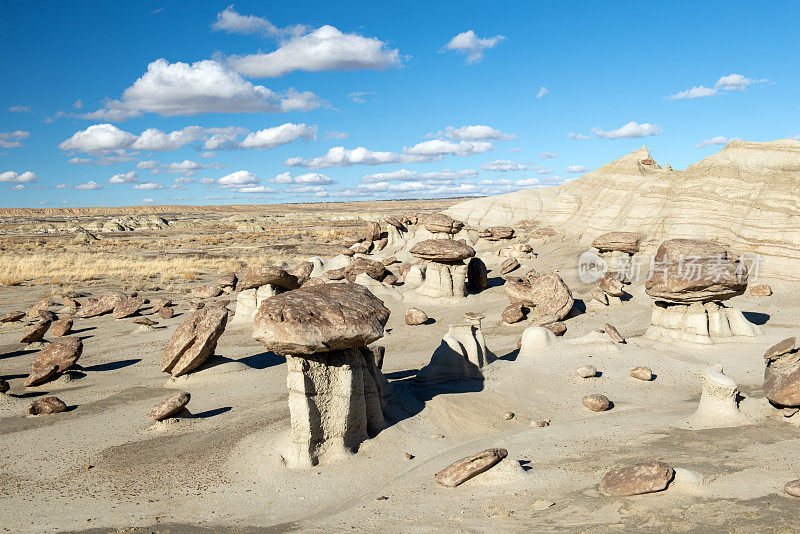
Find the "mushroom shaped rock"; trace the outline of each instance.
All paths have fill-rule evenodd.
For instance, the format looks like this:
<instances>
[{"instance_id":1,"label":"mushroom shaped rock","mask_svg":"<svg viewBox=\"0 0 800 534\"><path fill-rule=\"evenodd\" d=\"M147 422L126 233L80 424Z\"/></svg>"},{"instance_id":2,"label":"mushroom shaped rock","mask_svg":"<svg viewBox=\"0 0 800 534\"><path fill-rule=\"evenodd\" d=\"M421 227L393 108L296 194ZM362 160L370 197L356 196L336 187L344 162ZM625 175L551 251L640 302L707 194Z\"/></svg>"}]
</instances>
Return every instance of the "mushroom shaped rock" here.
<instances>
[{"instance_id":1,"label":"mushroom shaped rock","mask_svg":"<svg viewBox=\"0 0 800 534\"><path fill-rule=\"evenodd\" d=\"M722 372L721 368L710 367L703 370L701 374L702 382L702 391L698 408L689 420L689 428L698 429L741 426L750 422L749 418L739 410L739 391L736 383Z\"/></svg>"},{"instance_id":2,"label":"mushroom shaped rock","mask_svg":"<svg viewBox=\"0 0 800 534\"><path fill-rule=\"evenodd\" d=\"M420 382L427 383L438 383L459 380L484 379L484 367L496 360L496 356L487 348L481 325L482 315L466 314L462 322L450 326L448 332L444 335L440 346L435 350L429 363L418 372L415 379Z\"/></svg>"},{"instance_id":3,"label":"mushroom shaped rock","mask_svg":"<svg viewBox=\"0 0 800 534\"><path fill-rule=\"evenodd\" d=\"M254 288L269 284L287 290L292 290L301 287L297 277L278 267L272 266L263 266L258 268L250 268L245 271L237 287L237 291L242 291Z\"/></svg>"},{"instance_id":4,"label":"mushroom shaped rock","mask_svg":"<svg viewBox=\"0 0 800 534\"><path fill-rule=\"evenodd\" d=\"M654 258L653 268L645 285L646 293L654 299L675 303L684 304L696 302L722 301L744 293L747 287L747 268L743 263L729 255L723 247L715 242L689 239L671 239L663 242L659 247Z\"/></svg>"},{"instance_id":5,"label":"mushroom shaped rock","mask_svg":"<svg viewBox=\"0 0 800 534\"><path fill-rule=\"evenodd\" d=\"M165 349L162 367L162 372L169 372L175 377L189 373L198 367L213 354L219 338L224 331L227 322L228 314L226 308L217 306L208 306L200 309L191 314L174 332Z\"/></svg>"},{"instance_id":6,"label":"mushroom shaped rock","mask_svg":"<svg viewBox=\"0 0 800 534\"><path fill-rule=\"evenodd\" d=\"M475 250L470 246L459 241L448 239L431 239L421 241L410 249L409 253L414 256L423 259L438 262L455 262L475 256Z\"/></svg>"}]
</instances>

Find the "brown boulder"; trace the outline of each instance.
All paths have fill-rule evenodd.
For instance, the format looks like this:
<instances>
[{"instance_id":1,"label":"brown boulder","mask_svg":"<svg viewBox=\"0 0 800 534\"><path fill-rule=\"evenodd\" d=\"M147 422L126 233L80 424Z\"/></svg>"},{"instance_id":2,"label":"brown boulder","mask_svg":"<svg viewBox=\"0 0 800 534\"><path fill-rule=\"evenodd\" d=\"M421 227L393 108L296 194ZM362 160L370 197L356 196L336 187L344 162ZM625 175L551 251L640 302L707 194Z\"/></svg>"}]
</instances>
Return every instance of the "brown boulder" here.
<instances>
[{"instance_id":1,"label":"brown boulder","mask_svg":"<svg viewBox=\"0 0 800 534\"><path fill-rule=\"evenodd\" d=\"M57 365L52 365L48 367L41 367L29 374L24 383L25 388L45 383L60 375Z\"/></svg>"},{"instance_id":2,"label":"brown boulder","mask_svg":"<svg viewBox=\"0 0 800 534\"><path fill-rule=\"evenodd\" d=\"M162 367L162 372L169 372L176 377L190 372L197 368L208 358L213 355L218 339L222 334L227 323L228 314L225 308L213 306L198 310L190 315L176 330L169 341L165 349Z\"/></svg>"},{"instance_id":3,"label":"brown boulder","mask_svg":"<svg viewBox=\"0 0 800 534\"><path fill-rule=\"evenodd\" d=\"M510 305L504 309L501 315L501 319L508 324L513 324L518 322L524 319L525 315L524 308L521 303L517 303Z\"/></svg>"},{"instance_id":4,"label":"brown boulder","mask_svg":"<svg viewBox=\"0 0 800 534\"><path fill-rule=\"evenodd\" d=\"M639 251L639 247L641 238L639 234L632 232L625 232L620 231L616 232L610 232L603 234L594 240L591 245L596 248L601 252L621 251L630 254L634 254Z\"/></svg>"},{"instance_id":5,"label":"brown boulder","mask_svg":"<svg viewBox=\"0 0 800 534\"><path fill-rule=\"evenodd\" d=\"M0 379L0 394L3 394L9 391L10 387L10 384L4 379Z\"/></svg>"},{"instance_id":6,"label":"brown boulder","mask_svg":"<svg viewBox=\"0 0 800 534\"><path fill-rule=\"evenodd\" d=\"M214 285L202 285L196 287L192 289L191 294L194 297L202 299L209 298L213 298L218 296L222 293L222 289L218 286Z\"/></svg>"},{"instance_id":7,"label":"brown boulder","mask_svg":"<svg viewBox=\"0 0 800 534\"><path fill-rule=\"evenodd\" d=\"M289 274L296 277L300 285L303 285L307 281L308 281L314 268L314 264L310 262L303 262L295 267L288 271Z\"/></svg>"},{"instance_id":8,"label":"brown boulder","mask_svg":"<svg viewBox=\"0 0 800 534\"><path fill-rule=\"evenodd\" d=\"M364 235L366 241L374 241L380 239L381 235L381 225L377 222L368 222L365 230Z\"/></svg>"},{"instance_id":9,"label":"brown boulder","mask_svg":"<svg viewBox=\"0 0 800 534\"><path fill-rule=\"evenodd\" d=\"M543 327L551 331L554 335L558 336L562 336L566 332L567 328L566 324L561 321L556 321L554 322L545 324Z\"/></svg>"},{"instance_id":10,"label":"brown boulder","mask_svg":"<svg viewBox=\"0 0 800 534\"><path fill-rule=\"evenodd\" d=\"M190 393L182 391L174 395L163 401L154 407L148 412L147 417L152 420L159 421L173 416L179 413L187 405L190 400Z\"/></svg>"},{"instance_id":11,"label":"brown boulder","mask_svg":"<svg viewBox=\"0 0 800 534\"><path fill-rule=\"evenodd\" d=\"M591 289L591 295L593 299L607 306L609 304L608 295L603 290L597 287Z\"/></svg>"},{"instance_id":12,"label":"brown boulder","mask_svg":"<svg viewBox=\"0 0 800 534\"><path fill-rule=\"evenodd\" d=\"M75 316L82 318L88 318L97 316L112 312L119 303L128 298L121 292L111 292L102 296L96 300L89 299L80 307Z\"/></svg>"},{"instance_id":13,"label":"brown boulder","mask_svg":"<svg viewBox=\"0 0 800 534\"><path fill-rule=\"evenodd\" d=\"M166 306L160 308L157 313L161 319L168 319L174 316L174 309L171 307L166 307Z\"/></svg>"},{"instance_id":14,"label":"brown boulder","mask_svg":"<svg viewBox=\"0 0 800 534\"><path fill-rule=\"evenodd\" d=\"M435 474L435 478L438 483L448 487L455 487L479 474L483 473L507 457L508 453L506 449L492 448L480 452L472 456L466 457L455 462Z\"/></svg>"},{"instance_id":15,"label":"brown boulder","mask_svg":"<svg viewBox=\"0 0 800 534\"><path fill-rule=\"evenodd\" d=\"M23 384L27 387L37 385L46 381L54 376L50 370L55 367L55 374L61 374L77 362L82 353L83 346L82 342L79 338L67 337L51 343L37 354L32 365L32 372Z\"/></svg>"},{"instance_id":16,"label":"brown boulder","mask_svg":"<svg viewBox=\"0 0 800 534\"><path fill-rule=\"evenodd\" d=\"M400 230L404 230L405 228L403 222L399 219L392 217L388 217L383 220L388 224Z\"/></svg>"},{"instance_id":17,"label":"brown boulder","mask_svg":"<svg viewBox=\"0 0 800 534\"><path fill-rule=\"evenodd\" d=\"M442 213L437 213L426 216L423 222L423 224L427 230L433 233L441 233L456 234L464 227L464 223L456 220Z\"/></svg>"},{"instance_id":18,"label":"brown boulder","mask_svg":"<svg viewBox=\"0 0 800 534\"><path fill-rule=\"evenodd\" d=\"M488 273L485 263L480 258L474 257L469 260L467 267L467 285L469 290L473 292L478 292L484 290L488 287Z\"/></svg>"},{"instance_id":19,"label":"brown boulder","mask_svg":"<svg viewBox=\"0 0 800 534\"><path fill-rule=\"evenodd\" d=\"M786 483L784 486L784 492L788 495L796 497L800 497L800 479L796 479Z\"/></svg>"},{"instance_id":20,"label":"brown boulder","mask_svg":"<svg viewBox=\"0 0 800 534\"><path fill-rule=\"evenodd\" d=\"M385 266L389 266L393 264L398 262L396 256L391 256L380 261Z\"/></svg>"},{"instance_id":21,"label":"brown boulder","mask_svg":"<svg viewBox=\"0 0 800 534\"><path fill-rule=\"evenodd\" d=\"M43 415L57 413L65 411L67 407L65 403L56 397L50 396L32 402L28 409L28 413L32 415Z\"/></svg>"},{"instance_id":22,"label":"brown boulder","mask_svg":"<svg viewBox=\"0 0 800 534\"><path fill-rule=\"evenodd\" d=\"M351 264L344 268L344 276L351 282L355 282L355 278L360 274L365 273L371 278L378 281L382 281L388 272L385 267L381 262L364 258L356 258Z\"/></svg>"},{"instance_id":23,"label":"brown boulder","mask_svg":"<svg viewBox=\"0 0 800 534\"><path fill-rule=\"evenodd\" d=\"M0 318L0 323L16 322L20 320L26 316L26 312L17 311L13 311L15 312L10 312L1 317Z\"/></svg>"},{"instance_id":24,"label":"brown boulder","mask_svg":"<svg viewBox=\"0 0 800 534\"><path fill-rule=\"evenodd\" d=\"M773 292L771 286L767 284L758 284L754 285L748 285L746 292L746 294L754 296L763 297L771 296Z\"/></svg>"},{"instance_id":25,"label":"brown boulder","mask_svg":"<svg viewBox=\"0 0 800 534\"><path fill-rule=\"evenodd\" d=\"M25 343L27 344L41 341L52 324L50 321L42 320L31 326L20 339L20 343Z\"/></svg>"},{"instance_id":26,"label":"brown boulder","mask_svg":"<svg viewBox=\"0 0 800 534\"><path fill-rule=\"evenodd\" d=\"M428 315L423 311L417 308L413 307L408 309L405 315L405 323L408 325L413 326L425 324L429 319Z\"/></svg>"},{"instance_id":27,"label":"brown boulder","mask_svg":"<svg viewBox=\"0 0 800 534\"><path fill-rule=\"evenodd\" d=\"M602 478L599 489L602 494L608 496L629 496L665 490L674 476L674 469L661 462L654 461L608 471Z\"/></svg>"},{"instance_id":28,"label":"brown boulder","mask_svg":"<svg viewBox=\"0 0 800 534\"><path fill-rule=\"evenodd\" d=\"M372 249L373 245L373 241L363 241L353 245L349 248L353 253L353 255L358 254L368 254Z\"/></svg>"},{"instance_id":29,"label":"brown boulder","mask_svg":"<svg viewBox=\"0 0 800 534\"><path fill-rule=\"evenodd\" d=\"M454 262L466 259L475 256L475 250L470 246L458 241L450 239L431 239L421 241L412 247L408 252L416 257L428 260L443 262Z\"/></svg>"},{"instance_id":30,"label":"brown boulder","mask_svg":"<svg viewBox=\"0 0 800 534\"><path fill-rule=\"evenodd\" d=\"M733 258L719 244L709 241L685 239L665 240L659 247L654 258L654 266L645 285L646 293L654 299L677 303L720 301L743 294L747 286L747 270L744 264Z\"/></svg>"},{"instance_id":31,"label":"brown boulder","mask_svg":"<svg viewBox=\"0 0 800 534\"><path fill-rule=\"evenodd\" d=\"M50 311L46 310L42 310L38 311L39 319L47 321L53 322L58 320L58 316L54 313Z\"/></svg>"},{"instance_id":32,"label":"brown boulder","mask_svg":"<svg viewBox=\"0 0 800 534\"><path fill-rule=\"evenodd\" d=\"M264 266L257 268L250 268L246 270L236 289L238 291L242 291L259 287L268 284L288 290L297 289L300 285L297 277L288 273L283 269L273 266Z\"/></svg>"},{"instance_id":33,"label":"brown boulder","mask_svg":"<svg viewBox=\"0 0 800 534\"><path fill-rule=\"evenodd\" d=\"M28 309L26 313L28 317L35 319L39 319L39 312L45 310L52 305L54 301L51 297L44 297L37 301L32 307Z\"/></svg>"},{"instance_id":34,"label":"brown boulder","mask_svg":"<svg viewBox=\"0 0 800 534\"><path fill-rule=\"evenodd\" d=\"M115 319L121 319L129 317L136 314L144 303L144 297L132 297L121 301L114 307L112 315Z\"/></svg>"},{"instance_id":35,"label":"brown boulder","mask_svg":"<svg viewBox=\"0 0 800 534\"><path fill-rule=\"evenodd\" d=\"M392 274L388 274L384 277L383 281L384 285L392 286L397 284L398 280L396 276Z\"/></svg>"},{"instance_id":36,"label":"brown boulder","mask_svg":"<svg viewBox=\"0 0 800 534\"><path fill-rule=\"evenodd\" d=\"M341 280L345 278L345 271L346 267L341 267L341 268L329 270L323 273L324 277L330 280Z\"/></svg>"},{"instance_id":37,"label":"brown boulder","mask_svg":"<svg viewBox=\"0 0 800 534\"><path fill-rule=\"evenodd\" d=\"M582 397L582 404L587 408L592 411L597 412L608 411L611 407L611 403L609 399L605 396L601 394L593 394Z\"/></svg>"},{"instance_id":38,"label":"brown boulder","mask_svg":"<svg viewBox=\"0 0 800 534\"><path fill-rule=\"evenodd\" d=\"M172 302L171 299L165 298L159 298L152 301L152 312L156 313L163 308L172 306Z\"/></svg>"},{"instance_id":39,"label":"brown boulder","mask_svg":"<svg viewBox=\"0 0 800 534\"><path fill-rule=\"evenodd\" d=\"M789 407L800 406L800 352L797 351L795 338L788 338L768 349L764 356L766 360L766 367L764 376L763 391L768 400L776 405Z\"/></svg>"},{"instance_id":40,"label":"brown boulder","mask_svg":"<svg viewBox=\"0 0 800 534\"><path fill-rule=\"evenodd\" d=\"M366 288L358 284L327 284L320 286L305 287L275 296L263 301L255 317L253 337L262 343L266 349L281 354L309 354L354 348L369 344L383 336L383 330L391 312Z\"/></svg>"},{"instance_id":41,"label":"brown boulder","mask_svg":"<svg viewBox=\"0 0 800 534\"><path fill-rule=\"evenodd\" d=\"M507 278L504 286L504 290L511 303L519 303L530 308L536 308L537 314L546 314L551 313L557 316L558 320L562 319L569 313L574 303L570 289L556 272L530 275L527 280L520 278Z\"/></svg>"},{"instance_id":42,"label":"brown boulder","mask_svg":"<svg viewBox=\"0 0 800 534\"><path fill-rule=\"evenodd\" d=\"M514 229L510 227L506 226L493 226L485 230L490 234L484 238L489 240L494 241L502 239L509 239L513 238L514 234Z\"/></svg>"},{"instance_id":43,"label":"brown boulder","mask_svg":"<svg viewBox=\"0 0 800 534\"><path fill-rule=\"evenodd\" d=\"M514 258L508 258L501 263L500 268L500 272L501 276L505 275L515 270L520 267L519 261Z\"/></svg>"},{"instance_id":44,"label":"brown boulder","mask_svg":"<svg viewBox=\"0 0 800 534\"><path fill-rule=\"evenodd\" d=\"M218 279L216 285L222 288L228 288L233 289L237 285L238 279L235 273L230 272L225 274Z\"/></svg>"},{"instance_id":45,"label":"brown boulder","mask_svg":"<svg viewBox=\"0 0 800 534\"><path fill-rule=\"evenodd\" d=\"M59 337L63 336L69 333L73 325L73 319L70 317L65 317L52 323L49 332L53 335Z\"/></svg>"}]
</instances>

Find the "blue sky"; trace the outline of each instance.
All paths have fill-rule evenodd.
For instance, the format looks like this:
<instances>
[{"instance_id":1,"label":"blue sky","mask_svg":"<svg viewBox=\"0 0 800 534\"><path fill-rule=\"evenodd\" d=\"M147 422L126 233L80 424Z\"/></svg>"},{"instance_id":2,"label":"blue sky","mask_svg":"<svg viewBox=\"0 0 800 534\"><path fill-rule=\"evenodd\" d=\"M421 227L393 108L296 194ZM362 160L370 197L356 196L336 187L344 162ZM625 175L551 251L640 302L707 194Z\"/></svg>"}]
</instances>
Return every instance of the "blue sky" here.
<instances>
[{"instance_id":1,"label":"blue sky","mask_svg":"<svg viewBox=\"0 0 800 534\"><path fill-rule=\"evenodd\" d=\"M261 203L483 195L562 183L646 144L657 161L680 169L720 149L731 137L760 141L800 137L800 4L796 2L671 2L662 4L565 2L235 2L20 2L5 0L0 32L3 47L0 122L0 207Z\"/></svg>"}]
</instances>

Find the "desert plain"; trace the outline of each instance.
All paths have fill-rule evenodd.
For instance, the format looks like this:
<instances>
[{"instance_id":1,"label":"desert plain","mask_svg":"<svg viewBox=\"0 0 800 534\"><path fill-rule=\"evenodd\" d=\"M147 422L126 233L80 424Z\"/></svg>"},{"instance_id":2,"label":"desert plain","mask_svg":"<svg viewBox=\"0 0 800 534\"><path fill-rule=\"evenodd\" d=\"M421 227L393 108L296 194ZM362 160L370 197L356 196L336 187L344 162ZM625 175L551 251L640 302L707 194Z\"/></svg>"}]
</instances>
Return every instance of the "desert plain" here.
<instances>
[{"instance_id":1,"label":"desert plain","mask_svg":"<svg viewBox=\"0 0 800 534\"><path fill-rule=\"evenodd\" d=\"M10 386L0 397L0 527L9 532L561 532L791 532L799 530L798 501L784 485L800 477L800 416L791 401L776 403L765 395L766 350L796 334L800 316L800 215L795 188L800 174L800 141L736 142L682 172L658 163L642 148L565 185L485 198L259 206L102 208L0 211L0 314L29 311L22 319L0 324L0 375ZM295 318L293 306L325 296L331 286L361 286L382 302L340 299L329 303L334 312L354 305L379 332L363 344L362 324L343 323L335 351L368 346L372 377L314 354L273 350L287 340L268 329L283 321L302 333L329 309ZM664 273L664 294L652 285L653 256L676 238L701 256L722 249L726 266L747 268L676 288ZM172 339L194 315L222 307L221 331L197 366L184 373L161 371ZM68 337L82 340L80 358L36 385L24 386L40 352ZM622 495L608 489L608 472L654 461L667 469L648 491ZM434 476L456 461L492 448L506 451L498 463L450 488ZM75 321L65 337L46 332L41 341L19 342L44 309ZM586 252L612 266L642 268L612 281L586 275ZM146 417L151 408L181 391L191 394L185 408L158 422ZM132 313L80 313L113 292L136 306ZM67 407L59 413L30 415L30 404L54 395ZM363 410L364 396L376 426L342 415L337 403ZM350 438L355 427L362 438L330 455L324 442ZM627 241L604 250L598 239L616 231ZM776 358L791 368L797 348L794 341ZM406 324L411 307L428 316L422 324ZM592 411L592 394L608 399L602 411ZM173 312L160 316L159 299L170 299ZM268 267L271 278L243 286ZM647 368L646 380L632 376L633 368ZM298 458L297 443L313 451ZM286 380L301 373L305 386Z\"/></svg>"}]
</instances>

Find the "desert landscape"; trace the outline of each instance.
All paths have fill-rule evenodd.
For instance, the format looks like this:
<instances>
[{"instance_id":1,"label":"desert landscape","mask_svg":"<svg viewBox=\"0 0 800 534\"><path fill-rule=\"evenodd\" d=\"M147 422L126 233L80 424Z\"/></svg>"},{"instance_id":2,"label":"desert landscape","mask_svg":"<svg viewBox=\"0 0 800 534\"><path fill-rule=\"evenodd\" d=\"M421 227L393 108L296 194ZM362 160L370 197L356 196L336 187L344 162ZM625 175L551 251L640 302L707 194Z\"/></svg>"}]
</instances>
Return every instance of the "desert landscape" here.
<instances>
[{"instance_id":1,"label":"desert landscape","mask_svg":"<svg viewBox=\"0 0 800 534\"><path fill-rule=\"evenodd\" d=\"M794 186L800 176L800 141L735 142L682 172L657 164L644 147L567 184L485 198L300 205L3 210L0 303L2 489L2 527L10 532L107 532L550 531L790 532L798 529L800 360L796 338L800 217Z\"/></svg>"}]
</instances>

